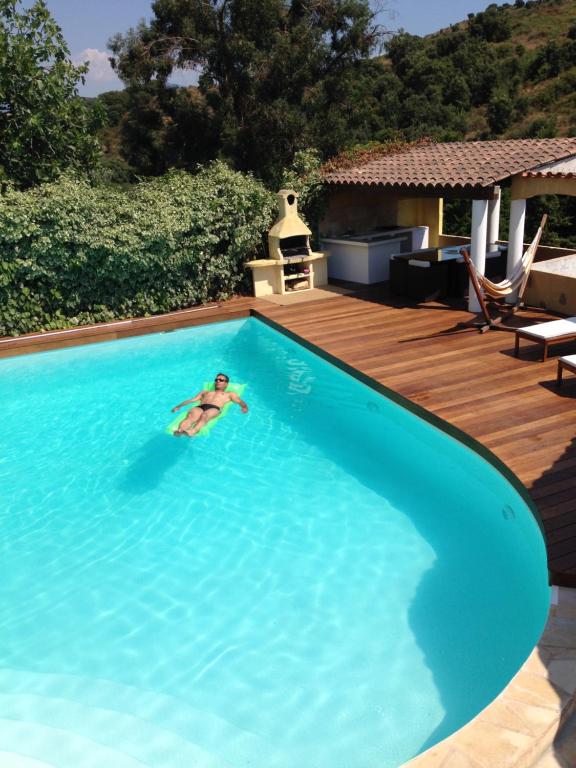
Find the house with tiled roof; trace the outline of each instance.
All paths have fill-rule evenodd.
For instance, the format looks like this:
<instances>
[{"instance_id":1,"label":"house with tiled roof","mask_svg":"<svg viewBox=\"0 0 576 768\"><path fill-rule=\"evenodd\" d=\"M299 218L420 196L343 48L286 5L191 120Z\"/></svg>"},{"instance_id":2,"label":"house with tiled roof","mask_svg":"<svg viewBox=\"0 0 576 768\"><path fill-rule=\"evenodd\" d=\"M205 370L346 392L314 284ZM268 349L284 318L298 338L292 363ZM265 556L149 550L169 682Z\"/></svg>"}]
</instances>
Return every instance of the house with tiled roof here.
<instances>
[{"instance_id":1,"label":"house with tiled roof","mask_svg":"<svg viewBox=\"0 0 576 768\"><path fill-rule=\"evenodd\" d=\"M477 269L484 273L486 252L499 241L500 193L502 185L511 185L511 206L508 236L507 274L511 273L521 258L524 246L524 227L527 198L545 194L576 195L576 138L556 138L440 143L417 143L379 157L369 158L356 165L331 168L324 173L324 182L330 191L328 207L320 227L325 243L350 233L389 227L427 227L429 246L443 245L443 200L457 198L471 200L472 222L470 236L470 255ZM474 312L478 309L473 296L469 305Z\"/></svg>"}]
</instances>

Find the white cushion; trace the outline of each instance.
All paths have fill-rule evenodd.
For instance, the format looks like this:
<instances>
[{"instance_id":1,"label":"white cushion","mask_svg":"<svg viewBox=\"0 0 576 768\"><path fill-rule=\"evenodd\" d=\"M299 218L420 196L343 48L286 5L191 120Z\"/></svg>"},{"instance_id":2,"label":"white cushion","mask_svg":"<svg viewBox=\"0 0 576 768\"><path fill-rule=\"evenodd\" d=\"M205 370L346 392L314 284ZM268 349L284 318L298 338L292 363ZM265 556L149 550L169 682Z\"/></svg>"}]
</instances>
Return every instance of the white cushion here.
<instances>
[{"instance_id":1,"label":"white cushion","mask_svg":"<svg viewBox=\"0 0 576 768\"><path fill-rule=\"evenodd\" d=\"M569 318L546 322L536 325L524 327L516 329L524 334L538 339L547 340L572 334L576 334L576 317Z\"/></svg>"},{"instance_id":2,"label":"white cushion","mask_svg":"<svg viewBox=\"0 0 576 768\"><path fill-rule=\"evenodd\" d=\"M576 354L565 356L564 356L559 359L563 362L564 362L570 366L572 366L576 367Z\"/></svg>"}]
</instances>

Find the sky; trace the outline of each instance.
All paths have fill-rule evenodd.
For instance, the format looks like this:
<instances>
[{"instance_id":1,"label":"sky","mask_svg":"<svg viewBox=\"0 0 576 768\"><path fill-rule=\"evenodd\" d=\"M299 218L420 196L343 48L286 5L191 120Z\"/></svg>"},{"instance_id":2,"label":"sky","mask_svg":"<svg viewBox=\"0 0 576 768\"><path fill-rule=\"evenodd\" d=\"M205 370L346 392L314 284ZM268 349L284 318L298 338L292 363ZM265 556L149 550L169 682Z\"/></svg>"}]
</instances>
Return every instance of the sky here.
<instances>
[{"instance_id":1,"label":"sky","mask_svg":"<svg viewBox=\"0 0 576 768\"><path fill-rule=\"evenodd\" d=\"M114 74L108 61L109 53L107 46L109 39L118 32L124 33L131 27L136 26L141 19L150 19L152 15L151 6L152 0L47 0L48 9L62 30L75 64L90 61L90 69L85 84L79 88L81 95L94 96L104 91L121 89L122 84ZM384 13L381 18L381 22L387 30L393 31L401 28L414 35L425 35L465 19L469 13L475 13L484 10L492 0L390 0L386 0ZM186 72L173 76L172 83L185 84L194 82L194 73Z\"/></svg>"}]
</instances>

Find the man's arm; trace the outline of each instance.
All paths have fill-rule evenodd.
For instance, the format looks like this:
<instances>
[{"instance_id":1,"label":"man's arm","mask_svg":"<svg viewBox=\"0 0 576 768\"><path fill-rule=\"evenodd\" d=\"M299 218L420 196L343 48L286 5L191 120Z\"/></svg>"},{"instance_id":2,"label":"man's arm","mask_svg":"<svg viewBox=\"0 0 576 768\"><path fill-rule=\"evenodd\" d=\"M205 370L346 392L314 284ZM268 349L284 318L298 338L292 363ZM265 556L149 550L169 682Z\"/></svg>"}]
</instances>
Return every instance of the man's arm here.
<instances>
[{"instance_id":1,"label":"man's arm","mask_svg":"<svg viewBox=\"0 0 576 768\"><path fill-rule=\"evenodd\" d=\"M202 398L203 394L204 394L204 390L198 394L194 397L187 400L172 408L171 410L172 412L176 412L178 410L182 407L193 402L195 402Z\"/></svg>"},{"instance_id":2,"label":"man's arm","mask_svg":"<svg viewBox=\"0 0 576 768\"><path fill-rule=\"evenodd\" d=\"M231 400L235 403L239 404L243 413L247 413L248 411L248 407L246 403L235 393L231 392L230 394Z\"/></svg>"}]
</instances>

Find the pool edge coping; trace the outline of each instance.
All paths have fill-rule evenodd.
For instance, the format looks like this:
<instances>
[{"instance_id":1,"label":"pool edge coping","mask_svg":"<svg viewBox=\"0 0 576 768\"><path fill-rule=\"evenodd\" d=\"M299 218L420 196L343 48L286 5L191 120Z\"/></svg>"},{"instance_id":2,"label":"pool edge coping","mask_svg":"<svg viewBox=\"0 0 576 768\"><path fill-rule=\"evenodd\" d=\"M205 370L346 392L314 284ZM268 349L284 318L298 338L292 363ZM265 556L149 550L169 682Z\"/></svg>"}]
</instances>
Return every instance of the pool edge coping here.
<instances>
[{"instance_id":1,"label":"pool edge coping","mask_svg":"<svg viewBox=\"0 0 576 768\"><path fill-rule=\"evenodd\" d=\"M400 768L536 768L538 762L552 746L566 721L576 713L576 598L576 590L565 587L553 587L552 600L548 619L539 641L524 663L505 688L474 718L449 736L403 764Z\"/></svg>"},{"instance_id":2,"label":"pool edge coping","mask_svg":"<svg viewBox=\"0 0 576 768\"><path fill-rule=\"evenodd\" d=\"M154 333L158 333L238 319L245 319L250 316L249 307L231 307L225 310L220 304L214 303L157 315L76 326L63 329L43 331L15 336L0 337L0 359L55 350L68 347L98 343Z\"/></svg>"}]
</instances>

